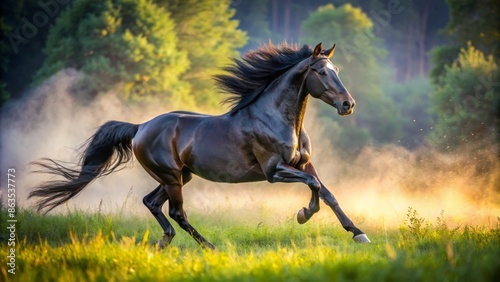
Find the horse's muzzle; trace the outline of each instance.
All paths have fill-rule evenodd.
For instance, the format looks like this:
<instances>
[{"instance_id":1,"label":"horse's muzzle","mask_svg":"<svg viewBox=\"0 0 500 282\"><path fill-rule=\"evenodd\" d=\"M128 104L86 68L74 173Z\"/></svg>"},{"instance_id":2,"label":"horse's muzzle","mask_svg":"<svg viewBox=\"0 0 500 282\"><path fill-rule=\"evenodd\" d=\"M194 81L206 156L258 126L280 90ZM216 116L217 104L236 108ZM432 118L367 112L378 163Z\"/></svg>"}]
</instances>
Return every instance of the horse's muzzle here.
<instances>
[{"instance_id":1,"label":"horse's muzzle","mask_svg":"<svg viewBox=\"0 0 500 282\"><path fill-rule=\"evenodd\" d=\"M339 115L344 116L346 116L351 114L354 112L355 104L354 100L350 101L343 101L340 107L336 104L338 103L333 103L333 107L337 109Z\"/></svg>"}]
</instances>

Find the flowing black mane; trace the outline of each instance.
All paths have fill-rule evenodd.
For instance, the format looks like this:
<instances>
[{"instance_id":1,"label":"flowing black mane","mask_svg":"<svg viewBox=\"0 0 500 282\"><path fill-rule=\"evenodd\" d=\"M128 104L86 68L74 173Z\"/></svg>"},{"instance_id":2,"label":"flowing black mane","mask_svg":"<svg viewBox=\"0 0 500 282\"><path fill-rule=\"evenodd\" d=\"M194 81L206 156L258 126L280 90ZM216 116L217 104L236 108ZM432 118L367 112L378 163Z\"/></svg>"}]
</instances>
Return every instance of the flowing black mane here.
<instances>
[{"instance_id":1,"label":"flowing black mane","mask_svg":"<svg viewBox=\"0 0 500 282\"><path fill-rule=\"evenodd\" d=\"M230 103L232 107L230 111L235 112L253 102L271 82L287 71L297 63L312 55L312 49L307 45L302 46L301 48L297 45L289 45L285 43L277 46L270 43L256 50L252 50L245 54L241 60L234 59L234 65L222 68L230 74L216 75L215 79L219 88L231 95L233 95L223 100L223 103Z\"/></svg>"}]
</instances>

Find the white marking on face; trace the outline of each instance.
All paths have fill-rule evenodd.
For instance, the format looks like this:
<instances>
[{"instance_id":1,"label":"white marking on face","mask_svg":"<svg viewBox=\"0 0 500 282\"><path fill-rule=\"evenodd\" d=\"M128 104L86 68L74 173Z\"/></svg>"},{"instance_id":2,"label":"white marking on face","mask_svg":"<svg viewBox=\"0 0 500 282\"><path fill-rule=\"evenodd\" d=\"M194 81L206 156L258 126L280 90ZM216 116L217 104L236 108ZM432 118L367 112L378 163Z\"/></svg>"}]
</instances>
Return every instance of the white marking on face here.
<instances>
[{"instance_id":1,"label":"white marking on face","mask_svg":"<svg viewBox=\"0 0 500 282\"><path fill-rule=\"evenodd\" d=\"M339 68L331 63L332 62L327 62L327 68L332 70L336 73L340 72L339 71Z\"/></svg>"}]
</instances>

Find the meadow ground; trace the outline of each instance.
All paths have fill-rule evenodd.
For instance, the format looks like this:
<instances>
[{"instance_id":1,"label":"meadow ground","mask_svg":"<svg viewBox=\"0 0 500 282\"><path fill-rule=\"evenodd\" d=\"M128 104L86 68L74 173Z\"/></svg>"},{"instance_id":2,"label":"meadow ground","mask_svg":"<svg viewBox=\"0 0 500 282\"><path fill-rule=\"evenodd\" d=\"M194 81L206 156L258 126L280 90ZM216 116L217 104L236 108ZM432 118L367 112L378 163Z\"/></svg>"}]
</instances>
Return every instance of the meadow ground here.
<instances>
[{"instance_id":1,"label":"meadow ground","mask_svg":"<svg viewBox=\"0 0 500 282\"><path fill-rule=\"evenodd\" d=\"M29 210L22 210L17 213L15 275L8 272L8 234L2 231L0 277L2 281L342 281L500 281L500 219L487 226L462 226L451 228L446 225L442 215L432 222L420 218L418 212L410 207L400 226L388 228L377 226L363 227L372 240L372 244L356 244L336 221L312 221L302 225L297 224L293 218L273 224L247 224L213 215L192 214L190 218L200 232L217 246L217 251L212 251L201 248L184 232L177 227L177 235L170 248L160 251L156 249L156 242L161 236L161 230L152 217L124 217L117 215L73 211L66 214L41 215ZM2 226L5 221L6 212L2 211Z\"/></svg>"}]
</instances>

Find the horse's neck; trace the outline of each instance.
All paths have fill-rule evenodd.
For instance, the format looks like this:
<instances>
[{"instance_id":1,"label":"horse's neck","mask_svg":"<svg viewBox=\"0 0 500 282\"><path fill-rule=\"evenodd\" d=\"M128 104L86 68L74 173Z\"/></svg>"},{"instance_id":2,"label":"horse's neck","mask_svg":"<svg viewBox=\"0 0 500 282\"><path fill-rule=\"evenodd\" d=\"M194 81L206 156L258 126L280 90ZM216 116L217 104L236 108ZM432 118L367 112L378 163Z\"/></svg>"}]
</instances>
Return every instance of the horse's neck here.
<instances>
[{"instance_id":1,"label":"horse's neck","mask_svg":"<svg viewBox=\"0 0 500 282\"><path fill-rule=\"evenodd\" d=\"M297 75L295 68L293 68L272 84L261 96L259 100L255 103L255 108L263 110L268 114L272 114L274 118L281 119L286 125L294 128L296 133L300 133L307 105L308 97L305 87L305 74L303 73Z\"/></svg>"}]
</instances>

